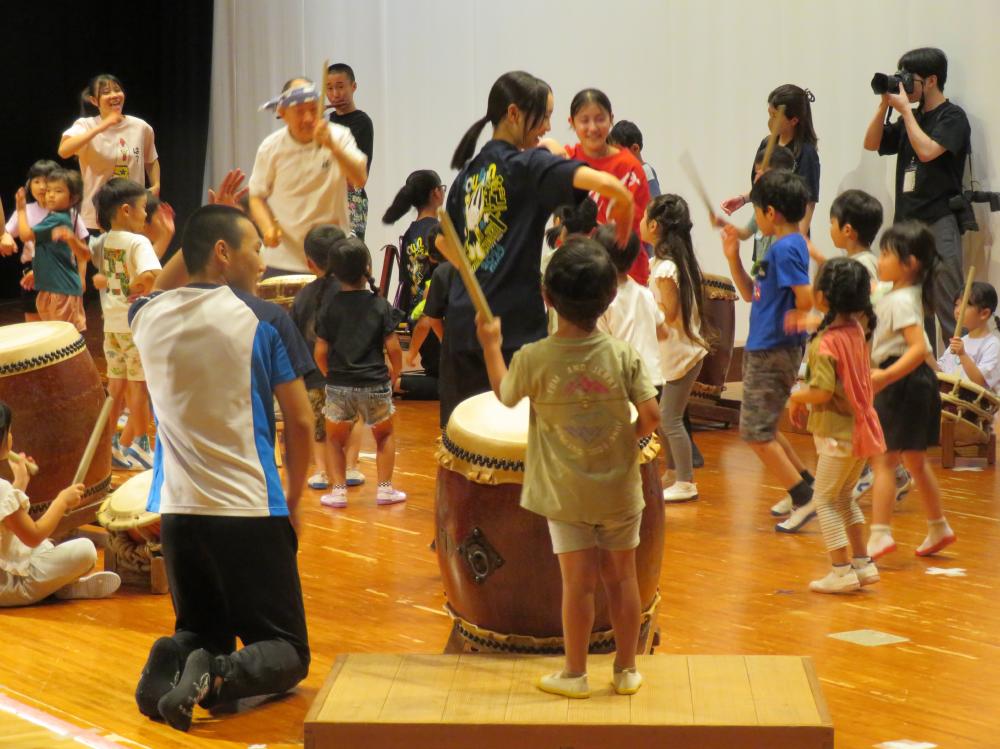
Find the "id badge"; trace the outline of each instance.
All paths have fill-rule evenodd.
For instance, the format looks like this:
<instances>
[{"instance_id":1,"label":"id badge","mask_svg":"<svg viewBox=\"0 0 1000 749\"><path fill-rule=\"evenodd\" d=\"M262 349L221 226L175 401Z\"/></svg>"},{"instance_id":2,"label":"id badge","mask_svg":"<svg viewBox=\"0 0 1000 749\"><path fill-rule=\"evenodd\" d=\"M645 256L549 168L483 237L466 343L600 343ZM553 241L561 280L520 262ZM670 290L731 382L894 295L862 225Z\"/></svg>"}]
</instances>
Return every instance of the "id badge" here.
<instances>
[{"instance_id":1,"label":"id badge","mask_svg":"<svg viewBox=\"0 0 1000 749\"><path fill-rule=\"evenodd\" d=\"M902 193L908 193L913 192L915 189L916 174L917 168L915 162L911 162L911 164L905 169L902 184Z\"/></svg>"}]
</instances>

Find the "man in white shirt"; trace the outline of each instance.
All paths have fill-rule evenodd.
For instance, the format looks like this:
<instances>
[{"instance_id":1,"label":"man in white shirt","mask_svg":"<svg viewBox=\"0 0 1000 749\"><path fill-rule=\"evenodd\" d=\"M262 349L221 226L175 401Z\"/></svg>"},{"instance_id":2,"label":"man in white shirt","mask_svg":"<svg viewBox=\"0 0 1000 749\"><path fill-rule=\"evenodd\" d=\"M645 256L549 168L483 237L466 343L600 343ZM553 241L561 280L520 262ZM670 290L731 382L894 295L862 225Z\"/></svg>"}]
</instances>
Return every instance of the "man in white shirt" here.
<instances>
[{"instance_id":1,"label":"man in white shirt","mask_svg":"<svg viewBox=\"0 0 1000 749\"><path fill-rule=\"evenodd\" d=\"M263 109L275 109L287 126L265 138L258 150L249 184L251 216L260 228L266 249L264 255L267 276L309 272L304 251L304 237L317 224L333 224L350 233L351 227L347 198L348 182L359 190L367 181L366 157L358 147L349 129L326 121L321 114L320 92L308 79L298 78L288 82L279 96L264 105Z\"/></svg>"}]
</instances>

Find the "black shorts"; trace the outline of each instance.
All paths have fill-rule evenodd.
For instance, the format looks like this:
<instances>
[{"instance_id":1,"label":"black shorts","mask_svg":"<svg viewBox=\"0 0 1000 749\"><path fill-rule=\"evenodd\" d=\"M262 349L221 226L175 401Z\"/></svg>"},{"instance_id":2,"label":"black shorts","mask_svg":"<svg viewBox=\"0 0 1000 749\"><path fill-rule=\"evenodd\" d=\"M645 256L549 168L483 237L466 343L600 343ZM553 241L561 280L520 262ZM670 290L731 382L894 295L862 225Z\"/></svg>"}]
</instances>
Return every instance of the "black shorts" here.
<instances>
[{"instance_id":1,"label":"black shorts","mask_svg":"<svg viewBox=\"0 0 1000 749\"><path fill-rule=\"evenodd\" d=\"M939 442L941 410L941 399L936 375L926 363L922 362L919 367L900 380L889 385L875 396L874 406L882 427L888 451L923 451ZM882 370L892 365L899 357L890 357L879 365Z\"/></svg>"}]
</instances>

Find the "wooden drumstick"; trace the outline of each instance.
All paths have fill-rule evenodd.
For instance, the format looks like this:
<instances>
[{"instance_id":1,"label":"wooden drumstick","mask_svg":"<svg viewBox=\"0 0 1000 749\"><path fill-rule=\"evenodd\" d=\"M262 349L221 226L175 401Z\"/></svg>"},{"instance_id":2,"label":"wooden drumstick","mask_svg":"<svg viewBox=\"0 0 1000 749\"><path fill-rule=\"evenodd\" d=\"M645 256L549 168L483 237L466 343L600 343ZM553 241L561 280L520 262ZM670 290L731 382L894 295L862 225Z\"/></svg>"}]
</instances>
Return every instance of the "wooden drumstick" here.
<instances>
[{"instance_id":1,"label":"wooden drumstick","mask_svg":"<svg viewBox=\"0 0 1000 749\"><path fill-rule=\"evenodd\" d=\"M709 213L710 219L713 225L717 225L719 220L715 213L714 207L712 202L696 168L692 158L689 152L685 150L679 158L679 163L682 169L690 179L695 190L701 199Z\"/></svg>"},{"instance_id":2,"label":"wooden drumstick","mask_svg":"<svg viewBox=\"0 0 1000 749\"><path fill-rule=\"evenodd\" d=\"M483 291L473 271L450 217L442 206L436 211L442 230L443 242L442 253L445 257L458 271L478 313L487 322L492 322L493 316Z\"/></svg>"},{"instance_id":3,"label":"wooden drumstick","mask_svg":"<svg viewBox=\"0 0 1000 749\"><path fill-rule=\"evenodd\" d=\"M962 321L968 302L970 295L975 273L975 266L970 266L966 279L965 285L958 312L956 316L956 325L954 337L961 337L962 329Z\"/></svg>"},{"instance_id":4,"label":"wooden drumstick","mask_svg":"<svg viewBox=\"0 0 1000 749\"><path fill-rule=\"evenodd\" d=\"M10 462L20 463L24 463L29 475L34 476L38 474L39 468L37 464L29 458L27 459L22 459L20 455L13 452L9 452L7 457Z\"/></svg>"},{"instance_id":5,"label":"wooden drumstick","mask_svg":"<svg viewBox=\"0 0 1000 749\"><path fill-rule=\"evenodd\" d=\"M324 119L324 114L326 98L326 90L328 79L329 60L325 59L323 63L323 70L319 80L321 84L320 94L317 105L317 115L320 120Z\"/></svg>"},{"instance_id":6,"label":"wooden drumstick","mask_svg":"<svg viewBox=\"0 0 1000 749\"><path fill-rule=\"evenodd\" d=\"M102 407L87 444L72 482L74 485L82 482L90 466L99 441L104 431L114 400L110 396L105 399Z\"/></svg>"},{"instance_id":7,"label":"wooden drumstick","mask_svg":"<svg viewBox=\"0 0 1000 749\"><path fill-rule=\"evenodd\" d=\"M785 105L779 105L776 110L776 115L772 123L768 140L761 163L760 169L761 173L765 172L769 167L770 160L778 140L780 122L785 118Z\"/></svg>"}]
</instances>

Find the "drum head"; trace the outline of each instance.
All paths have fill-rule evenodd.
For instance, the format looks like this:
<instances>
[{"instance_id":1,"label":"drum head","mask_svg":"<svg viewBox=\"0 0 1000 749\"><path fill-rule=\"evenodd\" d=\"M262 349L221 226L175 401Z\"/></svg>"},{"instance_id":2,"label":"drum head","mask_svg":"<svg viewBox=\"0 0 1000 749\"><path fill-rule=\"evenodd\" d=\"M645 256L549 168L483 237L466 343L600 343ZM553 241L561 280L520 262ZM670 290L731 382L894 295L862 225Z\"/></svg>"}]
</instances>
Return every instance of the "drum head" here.
<instances>
[{"instance_id":1,"label":"drum head","mask_svg":"<svg viewBox=\"0 0 1000 749\"><path fill-rule=\"evenodd\" d=\"M153 470L147 470L127 480L104 501L97 513L97 520L103 526L112 531L125 531L158 523L161 516L146 510L147 501L153 477Z\"/></svg>"},{"instance_id":2,"label":"drum head","mask_svg":"<svg viewBox=\"0 0 1000 749\"><path fill-rule=\"evenodd\" d=\"M0 376L4 376L51 365L60 360L76 354L85 349L83 338L73 325L67 322L54 321L11 324L0 327Z\"/></svg>"}]
</instances>

